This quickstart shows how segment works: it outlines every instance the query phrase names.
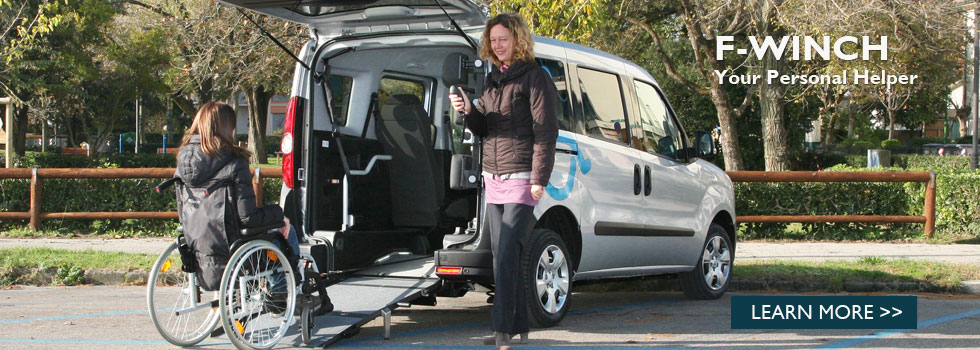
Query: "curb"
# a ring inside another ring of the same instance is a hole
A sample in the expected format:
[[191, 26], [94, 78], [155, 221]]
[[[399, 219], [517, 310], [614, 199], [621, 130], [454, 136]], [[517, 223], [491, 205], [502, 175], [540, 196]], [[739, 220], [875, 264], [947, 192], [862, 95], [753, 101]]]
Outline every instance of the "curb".
[[[816, 292], [836, 293], [841, 292], [862, 293], [879, 292], [932, 293], [980, 294], [980, 281], [963, 281], [956, 289], [924, 282], [845, 282], [841, 285], [819, 282], [800, 282], [765, 280], [732, 280], [729, 287], [729, 291], [745, 292], [750, 291]], [[595, 292], [612, 291], [629, 291], [633, 292], [654, 291], [680, 291], [679, 282], [674, 278], [644, 278], [602, 282], [590, 282], [576, 287], [575, 291], [591, 291]]]
[[[856, 293], [883, 292], [957, 293], [962, 294], [980, 294], [980, 281], [962, 281], [954, 291], [947, 287], [922, 282], [845, 282], [841, 285], [817, 282], [800, 282], [761, 280], [731, 280], [730, 291], [774, 291], [797, 292], [852, 292]], [[629, 291], [633, 292], [654, 291], [680, 291], [676, 278], [640, 278], [636, 279], [584, 283], [577, 287], [575, 291], [590, 291], [594, 292], [613, 291]], [[123, 271], [103, 269], [93, 269], [84, 272], [84, 284], [93, 285], [145, 285], [148, 277], [148, 270]], [[20, 268], [7, 272], [0, 272], [0, 282], [7, 281], [11, 284], [50, 286], [58, 272], [58, 268]]]

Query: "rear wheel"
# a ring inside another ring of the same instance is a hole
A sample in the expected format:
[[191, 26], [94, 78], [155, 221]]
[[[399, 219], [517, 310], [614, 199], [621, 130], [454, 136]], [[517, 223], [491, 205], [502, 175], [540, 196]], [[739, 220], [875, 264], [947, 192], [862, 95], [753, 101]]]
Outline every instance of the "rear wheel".
[[179, 346], [191, 346], [197, 344], [207, 337], [215, 327], [219, 319], [218, 311], [210, 304], [217, 297], [216, 293], [203, 291], [196, 283], [194, 274], [187, 273], [181, 270], [181, 259], [175, 242], [162, 253], [155, 263], [149, 275], [147, 285], [147, 303], [150, 316], [156, 329], [163, 338], [172, 344]]
[[297, 291], [292, 267], [284, 253], [272, 243], [262, 240], [247, 242], [232, 255], [223, 274], [221, 282], [219, 305], [223, 327], [231, 342], [239, 349], [266, 349], [274, 347], [285, 334], [292, 321], [295, 308]]
[[709, 228], [707, 236], [694, 270], [680, 274], [681, 286], [686, 296], [692, 299], [716, 299], [722, 296], [727, 290], [730, 280], [734, 256], [732, 243], [727, 231], [721, 225], [713, 224]]
[[549, 327], [557, 325], [564, 317], [569, 307], [569, 299], [571, 295], [571, 284], [573, 271], [569, 262], [570, 255], [568, 249], [558, 234], [548, 229], [535, 229], [528, 241], [522, 262], [522, 270], [524, 274], [524, 287], [527, 298], [529, 319], [534, 327]]

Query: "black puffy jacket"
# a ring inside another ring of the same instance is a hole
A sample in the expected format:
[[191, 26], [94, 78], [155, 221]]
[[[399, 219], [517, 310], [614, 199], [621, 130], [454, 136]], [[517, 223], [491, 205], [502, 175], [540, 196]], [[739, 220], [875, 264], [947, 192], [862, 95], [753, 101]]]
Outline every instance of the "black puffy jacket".
[[483, 149], [483, 170], [496, 175], [527, 171], [531, 171], [531, 184], [547, 185], [554, 165], [555, 148], [559, 129], [557, 115], [557, 90], [552, 80], [546, 71], [532, 62], [520, 61], [515, 63], [503, 72], [495, 70], [490, 74], [487, 85], [479, 104], [475, 104], [465, 119], [467, 127], [476, 134], [486, 138]]
[[283, 213], [281, 207], [274, 205], [260, 207], [255, 204], [255, 194], [251, 184], [248, 159], [237, 157], [225, 149], [215, 156], [208, 156], [201, 149], [199, 136], [194, 134], [188, 144], [180, 148], [178, 153], [176, 175], [184, 185], [177, 187], [177, 205], [184, 236], [195, 253], [197, 259], [199, 283], [207, 290], [218, 290], [221, 275], [230, 256], [230, 244], [239, 237], [240, 228], [265, 226], [283, 222]]

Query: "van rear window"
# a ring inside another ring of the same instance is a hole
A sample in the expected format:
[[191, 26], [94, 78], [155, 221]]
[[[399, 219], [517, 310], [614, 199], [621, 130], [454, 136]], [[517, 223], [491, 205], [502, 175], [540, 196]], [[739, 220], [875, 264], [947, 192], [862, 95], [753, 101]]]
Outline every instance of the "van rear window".
[[349, 107], [350, 103], [353, 78], [339, 75], [332, 75], [327, 78], [327, 83], [331, 91], [333, 108], [332, 111], [334, 117], [337, 122], [338, 126], [344, 126], [347, 124]]

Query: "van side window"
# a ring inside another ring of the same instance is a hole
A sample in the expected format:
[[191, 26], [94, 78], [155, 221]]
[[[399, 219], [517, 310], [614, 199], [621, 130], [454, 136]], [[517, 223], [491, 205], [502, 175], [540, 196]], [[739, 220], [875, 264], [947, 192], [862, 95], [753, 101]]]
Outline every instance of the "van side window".
[[383, 106], [387, 100], [391, 96], [407, 94], [416, 96], [420, 104], [427, 109], [425, 105], [425, 87], [422, 82], [389, 76], [386, 76], [380, 79], [378, 95], [379, 95], [379, 105]]
[[537, 58], [538, 64], [548, 73], [556, 87], [558, 94], [557, 116], [559, 123], [559, 129], [567, 131], [573, 131], [573, 125], [570, 102], [565, 69], [564, 65], [562, 62], [549, 59]]
[[627, 131], [628, 127], [622, 95], [622, 91], [618, 76], [611, 74], [578, 67], [579, 84], [586, 125], [586, 131], [588, 135], [596, 136], [628, 144], [629, 142]]
[[337, 122], [338, 126], [344, 126], [347, 124], [349, 107], [350, 103], [353, 78], [339, 75], [330, 75], [327, 79], [327, 83], [331, 91], [332, 97], [333, 110], [332, 112], [334, 117]]
[[641, 119], [641, 128], [643, 132], [643, 149], [650, 153], [654, 153], [666, 156], [673, 159], [677, 159], [677, 152], [683, 148], [682, 137], [677, 126], [671, 117], [666, 104], [656, 88], [645, 82], [634, 80], [637, 96]]

